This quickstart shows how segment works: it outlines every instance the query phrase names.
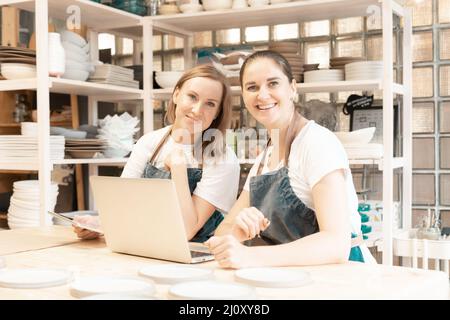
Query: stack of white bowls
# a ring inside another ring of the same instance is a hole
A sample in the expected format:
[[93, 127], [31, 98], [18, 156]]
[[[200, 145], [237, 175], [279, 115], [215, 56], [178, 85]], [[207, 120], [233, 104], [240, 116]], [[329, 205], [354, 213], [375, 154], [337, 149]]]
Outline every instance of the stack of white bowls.
[[321, 70], [316, 70], [304, 72], [304, 81], [305, 83], [316, 82], [325, 82], [340, 81], [344, 80], [344, 74], [343, 70], [339, 70], [333, 69], [331, 70], [327, 69], [323, 69]]
[[66, 57], [65, 72], [62, 78], [84, 81], [88, 79], [89, 73], [94, 71], [93, 65], [90, 61], [90, 54], [89, 56], [90, 48], [89, 43], [81, 36], [76, 33], [69, 31], [65, 30], [60, 32], [62, 41], [62, 45], [65, 50], [65, 59]]
[[103, 139], [107, 141], [107, 149], [103, 151], [104, 155], [109, 158], [120, 158], [124, 157], [130, 153], [134, 144], [133, 135], [141, 129], [138, 127], [140, 120], [136, 117], [132, 117], [126, 112], [120, 116], [116, 115], [112, 117], [108, 115], [103, 120], [99, 120], [99, 126], [100, 126], [98, 138]]
[[21, 134], [27, 136], [38, 136], [38, 123], [34, 122], [21, 122]]
[[163, 88], [173, 88], [181, 77], [183, 73], [182, 71], [158, 71], [160, 72], [156, 72], [155, 79], [158, 85]]
[[[33, 227], [39, 226], [40, 217], [39, 214], [40, 195], [39, 180], [25, 180], [23, 181], [18, 181], [13, 183], [13, 194], [10, 200], [10, 206], [8, 210], [8, 224], [11, 229], [15, 229]], [[48, 196], [50, 199], [50, 207], [49, 209], [53, 211], [56, 204], [58, 193], [58, 184], [52, 184], [50, 194]], [[47, 225], [53, 225], [52, 218], [49, 214], [46, 214], [45, 221]]]
[[19, 79], [34, 78], [36, 77], [36, 66], [34, 65], [29, 64], [25, 63], [1, 63], [1, 73], [3, 77], [9, 80]]
[[346, 80], [373, 80], [382, 79], [383, 75], [383, 61], [362, 61], [350, 63], [345, 65], [345, 74]]

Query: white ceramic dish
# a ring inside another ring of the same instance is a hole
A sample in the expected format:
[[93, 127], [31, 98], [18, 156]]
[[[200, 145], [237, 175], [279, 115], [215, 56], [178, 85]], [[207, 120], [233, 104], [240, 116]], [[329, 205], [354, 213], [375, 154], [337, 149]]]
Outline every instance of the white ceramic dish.
[[90, 277], [83, 277], [75, 281], [71, 284], [70, 291], [73, 296], [79, 298], [100, 294], [135, 294], [152, 296], [155, 292], [155, 285], [151, 282], [132, 278], [116, 277], [97, 277], [94, 276]]
[[139, 275], [150, 278], [158, 283], [167, 284], [173, 284], [186, 281], [190, 281], [210, 279], [213, 277], [213, 271], [209, 269], [189, 267], [190, 266], [166, 265], [153, 265], [142, 268], [139, 272]]
[[36, 76], [36, 66], [28, 64], [10, 63], [2, 63], [1, 66], [1, 74], [7, 79], [11, 80], [18, 79], [35, 78]]
[[371, 128], [366, 128], [349, 132], [334, 132], [342, 144], [368, 144], [372, 139], [376, 129], [376, 127], [369, 127]]
[[80, 47], [70, 42], [64, 41], [62, 41], [62, 45], [67, 53], [67, 51], [72, 51], [79, 55], [83, 55], [87, 54], [87, 53], [83, 47]]
[[154, 297], [146, 295], [140, 294], [127, 294], [114, 293], [110, 294], [104, 294], [92, 295], [81, 299], [84, 300], [159, 300]]
[[65, 72], [62, 77], [66, 79], [77, 80], [81, 81], [85, 81], [88, 79], [89, 75], [89, 71], [77, 69], [72, 69], [66, 68]]
[[308, 272], [283, 268], [247, 268], [235, 271], [234, 276], [237, 281], [245, 283], [249, 285], [261, 287], [282, 288], [297, 287], [306, 285], [312, 282], [312, 280]]
[[226, 9], [230, 9], [232, 6], [232, 0], [204, 0], [202, 1], [204, 9], [207, 11], [219, 10]]
[[89, 56], [88, 54], [84, 54], [82, 55], [76, 52], [72, 51], [66, 51], [65, 55], [67, 60], [72, 60], [80, 63], [84, 63], [89, 61]]
[[157, 72], [155, 76], [155, 79], [159, 86], [163, 88], [173, 88], [176, 84], [180, 78], [182, 76], [183, 72], [173, 71], [168, 71], [164, 72]]
[[184, 13], [193, 13], [203, 11], [203, 6], [199, 4], [183, 4], [179, 6], [179, 9]]
[[243, 284], [206, 280], [204, 281], [196, 281], [180, 283], [172, 286], [169, 290], [169, 298], [173, 299], [192, 300], [237, 300], [256, 299], [256, 293], [254, 288]]
[[13, 269], [9, 270], [5, 269], [0, 271], [0, 286], [10, 288], [17, 288], [26, 289], [50, 287], [63, 285], [71, 280], [71, 273], [65, 270], [47, 269]]
[[71, 31], [65, 30], [64, 30], [60, 32], [61, 38], [64, 41], [70, 42], [79, 47], [84, 47], [87, 43], [87, 42], [83, 37], [76, 33]]

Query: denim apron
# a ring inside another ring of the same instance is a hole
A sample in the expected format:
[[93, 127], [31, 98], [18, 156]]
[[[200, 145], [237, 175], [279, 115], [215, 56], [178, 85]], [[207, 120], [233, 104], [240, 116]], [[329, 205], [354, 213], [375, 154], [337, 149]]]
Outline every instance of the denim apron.
[[[261, 167], [265, 160], [267, 152], [267, 146], [258, 168], [258, 172], [256, 176], [250, 178], [250, 182], [249, 186], [250, 192], [250, 206], [254, 207], [261, 211], [270, 222], [269, 227], [260, 234], [260, 239], [256, 238], [246, 242], [247, 245], [274, 245], [288, 243], [317, 232], [319, 231], [319, 227], [316, 216], [314, 211], [306, 206], [298, 197], [291, 186], [288, 174], [288, 169], [284, 166], [277, 170], [261, 175]], [[364, 262], [363, 256], [359, 246], [353, 246], [350, 251], [349, 260]], [[356, 234], [352, 234], [352, 238], [356, 238]]]
[[[145, 168], [143, 173], [142, 178], [171, 179], [171, 175], [170, 171], [165, 170], [157, 168], [154, 164], [154, 162], [159, 152], [169, 136], [172, 130], [171, 128], [164, 136], [157, 146], [153, 154], [150, 158]], [[203, 242], [209, 239], [213, 234], [215, 230], [220, 223], [224, 218], [223, 214], [217, 210], [215, 210], [211, 217], [207, 221], [205, 224], [190, 241], [195, 242]], [[202, 169], [196, 168], [187, 168], [187, 174], [189, 187], [191, 195], [192, 195], [198, 183], [202, 177]]]

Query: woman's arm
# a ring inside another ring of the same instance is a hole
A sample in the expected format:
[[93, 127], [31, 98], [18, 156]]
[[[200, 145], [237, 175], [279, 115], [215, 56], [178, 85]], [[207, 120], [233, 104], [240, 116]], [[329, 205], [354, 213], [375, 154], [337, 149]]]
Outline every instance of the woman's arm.
[[[244, 209], [249, 207], [249, 191], [243, 190], [240, 195], [238, 199], [233, 206], [226, 216], [224, 220], [219, 225], [215, 232], [215, 236], [222, 236], [232, 234], [234, 223], [235, 225], [235, 220], [238, 214]], [[247, 239], [238, 239], [242, 241]]]
[[237, 268], [255, 266], [291, 266], [339, 263], [347, 261], [350, 253], [351, 234], [344, 174], [343, 170], [339, 169], [332, 172], [321, 179], [312, 189], [317, 218], [320, 230], [319, 232], [286, 244], [270, 246], [250, 247], [243, 246], [231, 237], [214, 237], [209, 240], [210, 248], [221, 266], [227, 268]]

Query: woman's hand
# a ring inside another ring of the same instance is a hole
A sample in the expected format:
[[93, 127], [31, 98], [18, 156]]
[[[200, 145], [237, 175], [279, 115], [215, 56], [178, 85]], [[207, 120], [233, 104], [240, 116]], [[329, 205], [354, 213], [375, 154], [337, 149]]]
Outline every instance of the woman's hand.
[[252, 252], [251, 248], [244, 245], [239, 242], [234, 236], [230, 235], [224, 236], [216, 236], [212, 237], [204, 243], [209, 249], [218, 263], [220, 267], [225, 268], [237, 269], [241, 268], [254, 266], [258, 265], [257, 257], [253, 257], [251, 254]]
[[100, 235], [100, 233], [86, 229], [77, 226], [77, 224], [91, 226], [96, 226], [98, 227], [100, 225], [98, 217], [93, 216], [89, 215], [85, 215], [81, 216], [75, 216], [73, 221], [74, 221], [73, 227], [75, 232], [80, 239], [86, 240], [90, 240], [98, 238]]
[[233, 225], [231, 231], [232, 231], [232, 235], [236, 237], [239, 241], [243, 241], [252, 239], [259, 235], [263, 231], [270, 225], [270, 221], [266, 218], [264, 216], [258, 209], [254, 207], [250, 207], [242, 210], [236, 217]]
[[183, 166], [181, 167], [186, 167], [186, 161], [187, 163], [186, 157], [184, 152], [181, 148], [175, 147], [166, 158], [164, 162], [166, 169], [170, 171], [173, 168]]

